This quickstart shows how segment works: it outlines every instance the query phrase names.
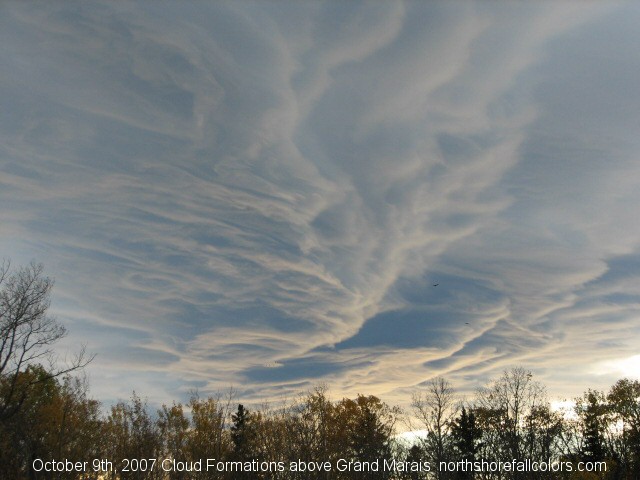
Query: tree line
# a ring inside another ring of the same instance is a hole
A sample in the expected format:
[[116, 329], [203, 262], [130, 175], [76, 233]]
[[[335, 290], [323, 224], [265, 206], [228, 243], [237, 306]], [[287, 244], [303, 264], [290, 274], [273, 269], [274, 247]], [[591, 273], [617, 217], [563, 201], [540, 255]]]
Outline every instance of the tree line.
[[[91, 360], [82, 353], [62, 367], [53, 354], [53, 346], [66, 332], [47, 312], [52, 285], [39, 264], [12, 270], [6, 262], [0, 269], [0, 479], [94, 480], [305, 479], [315, 480], [404, 479], [464, 480], [469, 479], [640, 479], [640, 382], [622, 378], [606, 392], [590, 389], [575, 400], [571, 415], [552, 409], [543, 385], [525, 368], [511, 368], [479, 390], [469, 399], [460, 399], [447, 379], [436, 377], [413, 394], [410, 408], [403, 410], [369, 394], [332, 401], [326, 386], [319, 386], [279, 405], [245, 406], [232, 394], [202, 397], [195, 392], [187, 403], [173, 403], [154, 410], [137, 394], [104, 410], [98, 401], [92, 399], [79, 371]], [[335, 466], [340, 459], [362, 465], [385, 461], [405, 467], [391, 471], [326, 470], [303, 471], [281, 470], [251, 471], [205, 469], [194, 471], [201, 459], [213, 459], [228, 465], [246, 465], [254, 461], [266, 465], [325, 462]], [[497, 463], [508, 464], [545, 463], [563, 463], [562, 471], [518, 470], [472, 471], [468, 465]], [[53, 459], [82, 464], [85, 468], [69, 471], [41, 467]], [[579, 471], [579, 465], [599, 466], [599, 471]], [[410, 438], [397, 435], [403, 431], [421, 432]], [[102, 464], [94, 471], [96, 459], [112, 462]], [[416, 468], [428, 464], [430, 469]]]

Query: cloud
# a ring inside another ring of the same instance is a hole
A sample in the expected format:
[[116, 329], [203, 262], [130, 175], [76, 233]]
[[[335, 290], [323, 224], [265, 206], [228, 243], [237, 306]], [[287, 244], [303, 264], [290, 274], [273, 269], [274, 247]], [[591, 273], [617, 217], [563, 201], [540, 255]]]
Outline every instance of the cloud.
[[[1, 120], [0, 246], [14, 258], [38, 258], [57, 279], [54, 309], [72, 332], [67, 345], [83, 341], [100, 354], [91, 372], [99, 378], [101, 395], [112, 399], [135, 387], [167, 400], [195, 386], [208, 392], [235, 384], [251, 399], [288, 394], [323, 380], [341, 393], [376, 393], [394, 401], [435, 374], [450, 375], [466, 391], [515, 362], [531, 366], [558, 390], [565, 380], [553, 365], [564, 365], [587, 383], [592, 377], [569, 349], [606, 360], [613, 344], [631, 346], [637, 293], [618, 279], [638, 253], [634, 218], [637, 141], [627, 126], [637, 120], [634, 89], [639, 57], [628, 49], [637, 12], [629, 6], [428, 4], [394, 2], [376, 5], [315, 3], [284, 9], [279, 3], [191, 5], [52, 4], [36, 10], [20, 4], [3, 5], [0, 60], [7, 66], [0, 89], [9, 106]], [[119, 386], [109, 391], [109, 375], [119, 378]]]

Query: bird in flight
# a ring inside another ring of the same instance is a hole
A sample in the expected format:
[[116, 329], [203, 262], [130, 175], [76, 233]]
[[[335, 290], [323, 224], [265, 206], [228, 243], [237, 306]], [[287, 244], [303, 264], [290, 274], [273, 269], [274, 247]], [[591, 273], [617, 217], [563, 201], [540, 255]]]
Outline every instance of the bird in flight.
[[433, 287], [437, 287], [439, 284], [438, 282], [437, 284], [433, 284]]

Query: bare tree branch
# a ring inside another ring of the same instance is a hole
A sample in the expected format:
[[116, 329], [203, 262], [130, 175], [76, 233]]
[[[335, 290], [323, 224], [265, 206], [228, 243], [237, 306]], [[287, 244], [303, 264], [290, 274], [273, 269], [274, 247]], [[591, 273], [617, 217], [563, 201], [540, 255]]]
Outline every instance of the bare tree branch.
[[[87, 356], [84, 346], [72, 361], [62, 366], [58, 366], [58, 360], [54, 353], [53, 345], [67, 334], [66, 329], [53, 317], [47, 314], [54, 281], [45, 275], [42, 264], [33, 263], [12, 271], [10, 262], [5, 260], [0, 267], [0, 419], [13, 415], [19, 410], [33, 385], [56, 377], [62, 376], [86, 366], [94, 357]], [[41, 363], [43, 359], [47, 359], [49, 365], [48, 374], [26, 382], [19, 379], [27, 368]]]

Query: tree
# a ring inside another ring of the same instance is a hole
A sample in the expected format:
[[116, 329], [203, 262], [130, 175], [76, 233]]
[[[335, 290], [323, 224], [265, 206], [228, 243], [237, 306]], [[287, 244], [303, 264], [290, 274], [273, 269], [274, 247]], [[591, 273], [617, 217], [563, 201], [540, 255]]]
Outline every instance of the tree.
[[[336, 405], [336, 421], [348, 427], [345, 432], [348, 443], [348, 450], [342, 450], [349, 453], [348, 457], [359, 462], [380, 462], [391, 457], [391, 440], [399, 411], [395, 408], [390, 407], [375, 396], [358, 395], [355, 400], [345, 398]], [[389, 477], [389, 473], [380, 468], [379, 472], [353, 472], [352, 478], [381, 479]]]
[[[133, 459], [141, 464], [132, 466], [128, 471], [110, 472], [105, 477], [110, 480], [154, 480], [159, 478], [161, 469], [154, 469], [151, 473], [146, 467], [159, 458], [162, 451], [162, 443], [158, 426], [151, 417], [148, 411], [147, 403], [137, 396], [134, 392], [130, 403], [119, 402], [111, 408], [111, 413], [107, 419], [103, 432], [107, 457], [117, 462], [127, 459]], [[119, 468], [123, 465], [119, 463], [114, 467]]]
[[[336, 410], [327, 395], [327, 387], [320, 384], [302, 398], [297, 407], [298, 417], [298, 432], [297, 436], [300, 447], [300, 459], [311, 460], [319, 458], [334, 462], [338, 459], [341, 452], [337, 450], [340, 444], [336, 439], [342, 431], [334, 422]], [[312, 476], [318, 478], [328, 478], [327, 472]]]
[[[413, 444], [407, 453], [405, 459], [406, 462], [410, 463], [415, 463], [419, 464], [423, 462], [424, 453], [420, 445]], [[401, 478], [408, 480], [419, 480], [424, 477], [424, 474], [418, 471], [406, 471], [401, 473]]]
[[613, 416], [612, 420], [620, 427], [620, 434], [616, 443], [617, 456], [621, 462], [621, 466], [634, 478], [640, 478], [640, 382], [624, 378], [620, 380], [613, 385], [607, 397], [610, 412]]
[[[238, 404], [237, 412], [231, 415], [232, 423], [230, 430], [230, 434], [233, 447], [231, 454], [231, 459], [235, 461], [251, 461], [252, 433], [252, 417], [249, 411], [242, 404]], [[254, 474], [247, 472], [235, 472], [234, 477], [240, 479], [245, 479], [252, 478]]]
[[[481, 440], [482, 438], [482, 431], [476, 422], [476, 418], [473, 409], [468, 410], [463, 406], [459, 416], [454, 419], [450, 424], [451, 439], [456, 458], [470, 462], [474, 462], [478, 459], [478, 455], [482, 446]], [[473, 479], [473, 472], [464, 470], [456, 473], [456, 478], [463, 479]]]
[[[162, 456], [165, 458], [170, 458], [178, 462], [188, 462], [187, 447], [189, 432], [189, 420], [184, 413], [183, 407], [182, 403], [174, 404], [170, 407], [163, 405], [158, 412], [158, 417], [157, 424], [160, 432], [160, 436], [164, 446]], [[190, 473], [176, 469], [167, 474], [169, 480], [183, 480], [189, 477]]]
[[582, 448], [581, 455], [584, 461], [601, 461], [605, 459], [607, 452], [604, 435], [609, 426], [608, 411], [608, 407], [603, 393], [598, 391], [588, 390], [581, 399], [577, 399], [576, 404], [576, 412], [581, 419], [582, 427]]
[[[191, 412], [191, 429], [187, 444], [187, 448], [190, 458], [195, 461], [202, 459], [205, 463], [207, 458], [215, 458], [219, 460], [228, 459], [232, 450], [233, 446], [230, 438], [228, 420], [230, 416], [230, 405], [233, 392], [229, 392], [229, 397], [222, 401], [220, 397], [212, 397], [202, 398], [195, 394], [191, 397], [189, 404]], [[201, 472], [197, 477], [209, 479], [225, 477], [223, 473], [211, 470], [207, 472]]]
[[[531, 437], [532, 431], [527, 429], [527, 419], [539, 408], [548, 405], [544, 388], [541, 384], [533, 380], [531, 372], [519, 367], [509, 370], [505, 371], [501, 377], [493, 382], [487, 387], [479, 389], [477, 397], [476, 414], [485, 433], [485, 451], [492, 456], [494, 460], [511, 461], [523, 461], [528, 453], [527, 443], [536, 442]], [[522, 472], [514, 471], [507, 474], [508, 478], [518, 479], [526, 476]], [[535, 458], [530, 460], [548, 460]]]
[[[32, 464], [35, 459], [69, 458], [75, 461], [90, 461], [101, 456], [101, 426], [99, 405], [97, 401], [87, 398], [87, 385], [80, 379], [67, 376], [63, 379], [52, 378], [45, 369], [39, 366], [28, 366], [19, 376], [18, 382], [32, 382], [31, 394], [23, 402], [22, 408], [13, 415], [0, 423], [0, 465], [2, 465], [2, 478], [8, 480], [23, 480], [27, 478], [47, 478], [66, 479], [77, 478], [71, 473], [38, 473], [33, 470]], [[84, 480], [96, 480], [98, 475], [87, 471]]]
[[[414, 393], [412, 399], [412, 406], [414, 414], [422, 423], [428, 434], [423, 442], [423, 446], [429, 460], [433, 465], [438, 466], [449, 458], [451, 449], [449, 431], [449, 426], [455, 415], [455, 398], [453, 388], [447, 380], [438, 376], [430, 381], [425, 392]], [[435, 472], [436, 478], [443, 478], [443, 473], [436, 467]]]
[[[94, 358], [85, 358], [84, 348], [71, 364], [58, 368], [52, 345], [66, 335], [66, 329], [53, 318], [47, 314], [53, 282], [49, 277], [43, 276], [43, 265], [32, 263], [13, 272], [6, 260], [0, 267], [0, 378], [2, 385], [0, 392], [0, 420], [7, 419], [19, 410], [27, 398], [35, 383], [43, 382], [50, 378], [56, 378], [83, 367]], [[19, 381], [22, 372], [29, 366], [47, 363], [46, 375], [34, 377], [29, 381]]]
[[[564, 439], [565, 425], [562, 417], [560, 413], [552, 410], [548, 403], [544, 403], [532, 407], [524, 419], [523, 434], [523, 453], [525, 457], [534, 460], [543, 461], [546, 459], [556, 459], [562, 455], [562, 443]], [[554, 472], [536, 472], [534, 479], [557, 478]]]
[[[262, 404], [259, 409], [251, 414], [252, 434], [251, 458], [261, 462], [285, 462], [294, 461], [302, 457], [299, 453], [299, 444], [295, 434], [298, 429], [298, 424], [295, 412], [295, 406], [284, 402], [276, 407], [270, 405], [266, 403]], [[270, 471], [255, 472], [250, 478], [260, 480], [295, 479], [296, 475], [287, 471]]]
[[242, 404], [238, 404], [238, 407], [236, 413], [232, 415], [232, 424], [230, 429], [231, 433], [231, 438], [233, 445], [233, 455], [235, 459], [242, 460], [247, 459], [248, 449], [250, 415], [249, 412]]

